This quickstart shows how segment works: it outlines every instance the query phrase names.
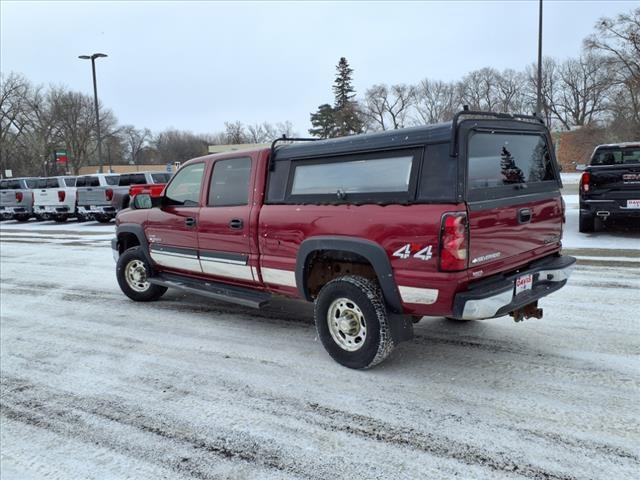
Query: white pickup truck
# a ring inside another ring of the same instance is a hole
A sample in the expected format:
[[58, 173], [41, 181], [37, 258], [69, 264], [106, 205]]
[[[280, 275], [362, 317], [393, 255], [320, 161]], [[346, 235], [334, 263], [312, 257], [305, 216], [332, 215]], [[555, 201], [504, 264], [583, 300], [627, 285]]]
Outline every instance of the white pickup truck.
[[3, 220], [13, 219], [21, 222], [28, 221], [32, 215], [33, 211], [33, 197], [32, 190], [36, 185], [38, 179], [34, 178], [19, 178], [11, 179], [6, 179], [0, 180], [0, 218]]
[[40, 178], [34, 190], [34, 206], [33, 211], [37, 218], [46, 219], [52, 219], [58, 222], [65, 222], [67, 219], [76, 215], [76, 189], [75, 187], [76, 177], [68, 176]]
[[94, 174], [92, 175], [80, 176], [76, 179], [77, 195], [77, 217], [78, 221], [86, 221], [90, 219], [94, 219], [102, 223], [107, 223], [114, 217], [116, 213], [115, 209], [112, 205], [113, 193], [113, 187], [118, 186], [119, 174]]

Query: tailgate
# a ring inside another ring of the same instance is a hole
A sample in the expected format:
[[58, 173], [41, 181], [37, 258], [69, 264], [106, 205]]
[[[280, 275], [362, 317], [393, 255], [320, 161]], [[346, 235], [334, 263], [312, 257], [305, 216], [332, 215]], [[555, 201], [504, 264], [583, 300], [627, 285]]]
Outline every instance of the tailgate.
[[479, 278], [499, 272], [516, 268], [559, 249], [562, 232], [563, 210], [556, 166], [545, 134], [486, 131], [471, 133], [468, 148], [467, 200], [469, 220], [469, 266], [472, 278]]
[[13, 206], [17, 205], [16, 199], [15, 190], [0, 190], [0, 206], [6, 207]]
[[78, 205], [82, 206], [86, 206], [107, 204], [111, 203], [106, 199], [106, 193], [107, 187], [78, 187], [77, 190]]
[[59, 200], [58, 191], [63, 189], [53, 188], [51, 189], [34, 189], [34, 205], [53, 206], [63, 204]]

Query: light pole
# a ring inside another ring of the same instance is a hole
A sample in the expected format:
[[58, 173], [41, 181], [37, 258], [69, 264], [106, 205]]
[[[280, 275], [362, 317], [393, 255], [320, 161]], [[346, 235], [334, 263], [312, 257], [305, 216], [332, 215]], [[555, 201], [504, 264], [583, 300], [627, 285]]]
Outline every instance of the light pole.
[[538, 54], [537, 77], [537, 100], [536, 113], [542, 116], [542, 29], [543, 7], [543, 0], [539, 0], [539, 9], [538, 42]]
[[94, 93], [94, 99], [96, 120], [97, 140], [98, 153], [99, 169], [99, 173], [103, 173], [103, 164], [101, 148], [101, 143], [100, 124], [99, 113], [96, 78], [95, 61], [98, 57], [99, 58], [107, 57], [107, 55], [102, 53], [95, 53], [91, 55], [82, 55], [77, 58], [91, 60], [92, 66], [93, 83]]

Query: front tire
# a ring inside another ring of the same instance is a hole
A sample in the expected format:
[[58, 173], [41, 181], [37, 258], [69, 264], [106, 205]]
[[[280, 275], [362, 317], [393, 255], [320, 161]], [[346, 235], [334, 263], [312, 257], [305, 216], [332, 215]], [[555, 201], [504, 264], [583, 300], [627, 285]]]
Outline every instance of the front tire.
[[104, 224], [109, 223], [111, 222], [112, 218], [111, 216], [105, 215], [99, 214], [101, 215], [95, 215], [95, 220], [99, 222]]
[[116, 267], [116, 274], [118, 283], [123, 293], [132, 300], [144, 302], [157, 300], [167, 291], [167, 287], [152, 284], [147, 280], [151, 273], [151, 269], [139, 245], [126, 250], [118, 259]]
[[320, 339], [327, 352], [336, 361], [347, 368], [360, 369], [373, 367], [388, 357], [394, 347], [388, 320], [387, 310], [382, 293], [376, 282], [362, 277], [349, 275], [337, 278], [326, 284], [321, 290], [315, 302], [314, 313], [316, 328]]

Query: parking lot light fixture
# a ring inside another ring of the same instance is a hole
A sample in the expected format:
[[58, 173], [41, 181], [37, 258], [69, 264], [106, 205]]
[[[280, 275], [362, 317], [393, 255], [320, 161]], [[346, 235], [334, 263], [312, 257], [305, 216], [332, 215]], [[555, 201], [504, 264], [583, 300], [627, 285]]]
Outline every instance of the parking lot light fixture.
[[103, 58], [108, 56], [102, 53], [94, 53], [91, 55], [80, 55], [78, 58], [80, 59], [91, 60], [92, 66], [93, 85], [94, 91], [94, 101], [96, 120], [97, 142], [98, 155], [99, 167], [99, 173], [103, 173], [103, 163], [101, 147], [100, 121], [99, 116], [99, 112], [97, 90], [96, 74], [95, 65], [95, 60], [98, 58]]

